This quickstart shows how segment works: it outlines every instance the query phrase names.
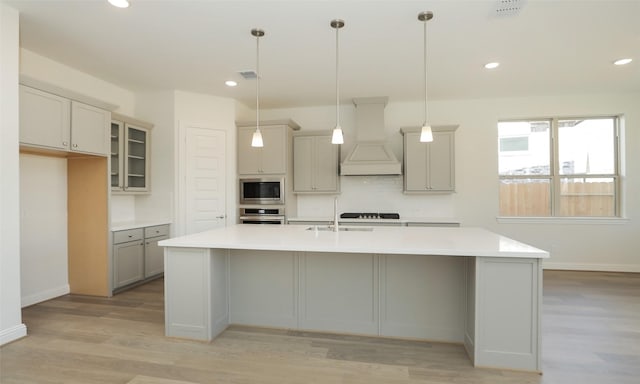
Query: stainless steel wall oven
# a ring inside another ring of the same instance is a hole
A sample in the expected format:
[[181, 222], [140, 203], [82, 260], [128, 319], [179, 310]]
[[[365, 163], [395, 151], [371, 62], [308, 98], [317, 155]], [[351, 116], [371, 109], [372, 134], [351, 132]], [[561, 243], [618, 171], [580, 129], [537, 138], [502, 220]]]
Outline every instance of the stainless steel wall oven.
[[242, 224], [285, 224], [285, 217], [283, 208], [277, 208], [240, 208], [239, 222]]

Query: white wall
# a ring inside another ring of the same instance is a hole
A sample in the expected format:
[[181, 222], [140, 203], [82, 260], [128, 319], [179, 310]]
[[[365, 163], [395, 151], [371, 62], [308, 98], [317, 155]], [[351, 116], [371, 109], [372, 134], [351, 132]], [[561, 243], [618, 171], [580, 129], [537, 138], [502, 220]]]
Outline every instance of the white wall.
[[[552, 252], [552, 257], [544, 266], [548, 268], [584, 269], [640, 272], [640, 261], [637, 257], [637, 251], [640, 247], [640, 224], [637, 219], [640, 214], [640, 200], [633, 197], [640, 195], [640, 153], [635, 149], [640, 141], [640, 94], [623, 94], [619, 95], [576, 95], [499, 99], [430, 101], [431, 125], [460, 124], [456, 134], [456, 193], [452, 195], [422, 196], [402, 195], [402, 178], [391, 176], [367, 177], [341, 176], [340, 211], [383, 210], [396, 210], [403, 216], [456, 217], [466, 226], [481, 226]], [[626, 165], [623, 190], [625, 215], [629, 220], [594, 220], [588, 223], [557, 220], [535, 223], [498, 223], [498, 194], [497, 121], [503, 119], [561, 116], [586, 116], [624, 113], [626, 126], [624, 152]], [[403, 126], [419, 126], [422, 122], [422, 103], [395, 103], [391, 100], [385, 109], [385, 124], [390, 143], [398, 158], [402, 159], [402, 144], [399, 128]], [[335, 124], [333, 106], [268, 110], [260, 111], [264, 119], [291, 118], [300, 124], [303, 130], [323, 129], [330, 130]], [[299, 196], [298, 201], [298, 216], [326, 216], [332, 209], [332, 196]], [[342, 107], [341, 123], [345, 132], [345, 143], [342, 149], [343, 159], [353, 145], [354, 133], [354, 107], [347, 105]]]
[[0, 345], [13, 341], [26, 335], [26, 328], [21, 319], [20, 288], [20, 259], [19, 200], [18, 131], [18, 111], [19, 15], [17, 11], [0, 3], [0, 179], [2, 183], [0, 191]]
[[67, 208], [67, 159], [25, 154], [20, 154], [20, 228], [21, 280], [21, 299], [23, 307], [69, 293], [68, 274]]
[[122, 88], [91, 75], [80, 71], [76, 69], [55, 61], [23, 48], [20, 48], [20, 74], [72, 91], [101, 100], [108, 103], [119, 106], [115, 111], [122, 114], [132, 116], [135, 110], [135, 94], [127, 89]]
[[142, 93], [136, 95], [136, 118], [151, 122], [155, 125], [151, 132], [151, 176], [150, 181], [151, 193], [135, 196], [135, 218], [150, 220], [164, 220], [173, 218], [174, 205], [175, 151], [174, 145], [176, 135], [175, 120], [175, 96], [174, 91], [162, 91], [164, 92]]

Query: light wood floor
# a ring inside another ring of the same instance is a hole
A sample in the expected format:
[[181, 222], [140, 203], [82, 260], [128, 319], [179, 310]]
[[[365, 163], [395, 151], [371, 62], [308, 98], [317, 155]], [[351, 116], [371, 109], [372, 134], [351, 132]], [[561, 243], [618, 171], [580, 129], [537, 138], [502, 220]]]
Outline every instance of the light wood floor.
[[543, 375], [529, 373], [473, 368], [460, 345], [405, 341], [238, 327], [231, 327], [212, 343], [193, 342], [164, 337], [162, 279], [107, 299], [78, 296], [66, 296], [23, 309], [23, 320], [30, 336], [0, 348], [0, 383], [84, 383], [172, 384], [201, 383], [354, 383], [410, 383], [573, 384], [640, 384], [640, 274], [626, 274], [558, 271], [544, 271], [543, 350]]

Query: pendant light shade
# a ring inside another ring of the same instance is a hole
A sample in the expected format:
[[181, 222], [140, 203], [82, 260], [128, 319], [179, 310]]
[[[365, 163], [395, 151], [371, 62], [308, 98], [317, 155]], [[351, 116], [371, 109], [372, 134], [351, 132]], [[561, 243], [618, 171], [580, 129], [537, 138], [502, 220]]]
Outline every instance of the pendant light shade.
[[127, 8], [131, 5], [130, 4], [128, 0], [108, 0], [109, 3], [114, 6], [120, 8]]
[[333, 130], [332, 139], [332, 144], [344, 144], [344, 138], [342, 129], [340, 125], [339, 96], [339, 30], [345, 25], [344, 21], [339, 19], [331, 20], [330, 26], [335, 29], [336, 33], [336, 125]]
[[253, 147], [262, 147], [264, 146], [262, 136], [259, 127], [257, 127], [255, 132], [253, 133], [251, 145]]
[[432, 130], [430, 125], [423, 125], [421, 131], [420, 138], [420, 142], [431, 142], [433, 141], [433, 137]]
[[265, 32], [261, 29], [254, 28], [251, 31], [252, 36], [256, 37], [256, 130], [253, 134], [251, 146], [254, 147], [263, 147], [264, 145], [260, 128], [259, 96], [260, 92], [260, 84], [259, 50], [259, 43], [260, 37], [264, 36]]
[[418, 19], [424, 23], [424, 121], [422, 126], [420, 138], [420, 142], [433, 142], [433, 136], [431, 127], [428, 123], [427, 106], [427, 22], [433, 18], [433, 12], [429, 11], [425, 11], [427, 12], [422, 12], [418, 15]]
[[332, 144], [343, 144], [344, 140], [342, 128], [338, 125], [333, 129], [332, 138]]

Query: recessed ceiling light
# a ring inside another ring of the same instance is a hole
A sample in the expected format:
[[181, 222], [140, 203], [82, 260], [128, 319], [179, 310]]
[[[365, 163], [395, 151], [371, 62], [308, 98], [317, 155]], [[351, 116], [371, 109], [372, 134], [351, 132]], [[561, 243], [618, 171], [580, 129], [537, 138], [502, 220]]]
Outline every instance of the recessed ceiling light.
[[227, 80], [226, 82], [225, 80], [225, 85], [229, 87], [233, 87], [237, 86], [237, 82], [232, 80]]
[[108, 0], [109, 3], [114, 6], [120, 8], [128, 8], [130, 4], [128, 0]]
[[497, 62], [491, 62], [486, 64], [483, 66], [487, 69], [494, 69], [498, 67], [501, 64]]
[[614, 62], [615, 65], [624, 65], [628, 64], [633, 61], [631, 58], [622, 58], [624, 59], [619, 59], [615, 61]]

